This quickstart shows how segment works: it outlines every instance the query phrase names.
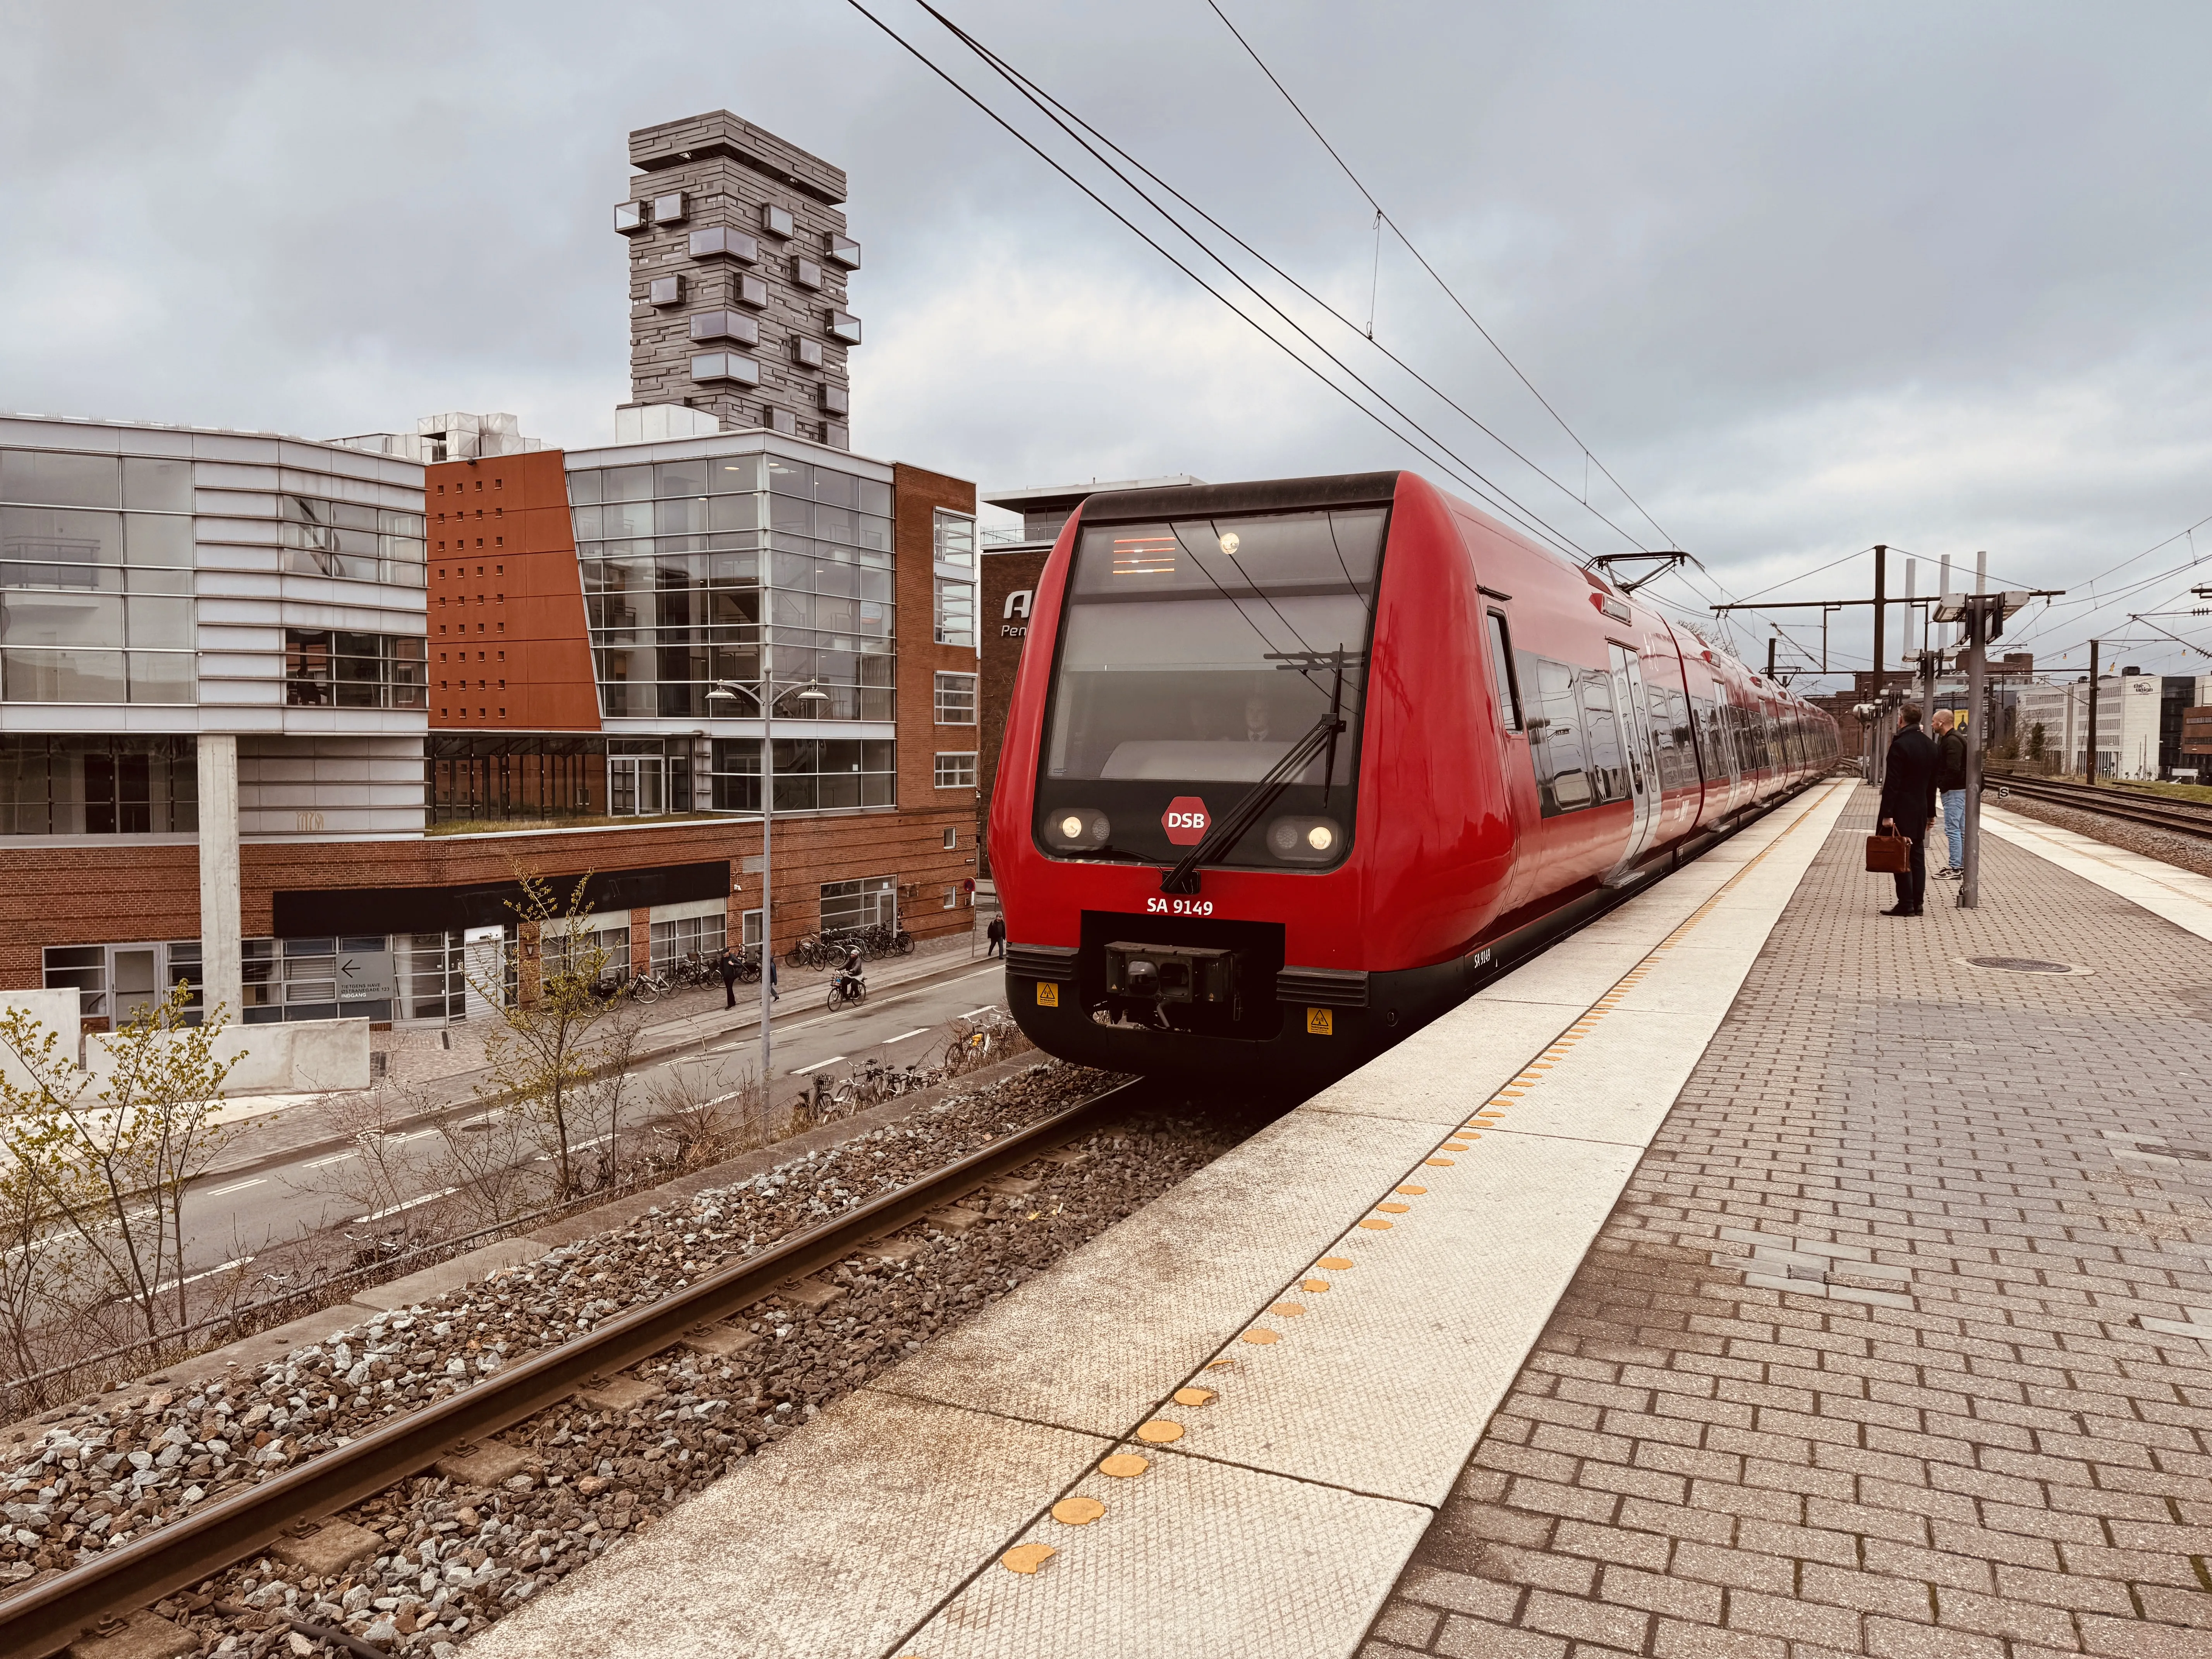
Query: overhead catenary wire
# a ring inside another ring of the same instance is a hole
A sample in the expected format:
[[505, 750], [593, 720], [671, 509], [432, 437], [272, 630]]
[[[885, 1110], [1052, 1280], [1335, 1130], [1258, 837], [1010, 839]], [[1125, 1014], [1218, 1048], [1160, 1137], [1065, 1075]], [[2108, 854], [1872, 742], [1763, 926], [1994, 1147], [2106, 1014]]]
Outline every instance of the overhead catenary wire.
[[[1206, 245], [1151, 200], [1068, 125], [1079, 128], [1297, 293], [1345, 328], [1362, 337], [1395, 366], [1570, 501], [1583, 507], [1631, 546], [1641, 549], [1641, 539], [1587, 502], [1587, 486], [1578, 494], [1375, 337], [1373, 289], [1368, 321], [1364, 328], [1006, 60], [926, 0], [915, 0], [918, 5], [1091, 154], [1199, 247]], [[1382, 220], [1378, 209], [1376, 222], [1378, 234]], [[1218, 264], [1219, 257], [1206, 250]]]
[[1469, 308], [1373, 194], [1216, 1], [1206, 0], [1209, 7], [1376, 213], [1449, 300], [1576, 446], [1588, 462], [1596, 467], [1668, 545], [1680, 545], [1604, 465]]
[[[1573, 493], [1338, 309], [1322, 298], [927, 0], [915, 0], [921, 9], [1203, 256], [1274, 314], [1354, 382], [1459, 465], [1453, 475], [1524, 528], [1583, 562], [1590, 556], [1585, 549], [1430, 431], [1329, 349], [1117, 165], [1116, 157], [1346, 328], [1373, 344], [1384, 356], [1520, 461], [1574, 501]], [[1030, 149], [1265, 335], [1268, 331], [1230, 301], [915, 47], [853, 0], [848, 1]], [[1633, 546], [1639, 544], [1632, 534], [1593, 508], [1594, 515]], [[1269, 333], [1280, 349], [1290, 348]]]
[[[1449, 474], [1480, 499], [1571, 558], [1587, 558], [1587, 552], [1565, 533], [1516, 501], [1318, 343], [1304, 329], [1196, 238], [1189, 240], [1279, 317], [1419, 437], [1411, 437], [1211, 283], [1189, 265], [859, 0], [847, 0], [850, 6], [904, 51], [1273, 345], [1406, 446]], [[1147, 200], [1147, 204], [1173, 225], [1174, 218]]]

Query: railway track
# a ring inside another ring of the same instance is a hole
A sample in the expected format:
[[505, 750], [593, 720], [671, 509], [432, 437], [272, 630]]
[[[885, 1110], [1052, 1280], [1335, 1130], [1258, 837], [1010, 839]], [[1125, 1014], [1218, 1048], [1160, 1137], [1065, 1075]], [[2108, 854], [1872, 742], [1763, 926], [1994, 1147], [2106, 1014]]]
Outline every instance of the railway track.
[[2162, 804], [2115, 787], [2090, 787], [2045, 780], [1991, 776], [1985, 786], [2001, 799], [2008, 793], [2028, 799], [2044, 801], [2203, 840], [2212, 840], [2212, 811], [2182, 805]]
[[378, 1493], [468, 1445], [519, 1423], [669, 1348], [697, 1330], [748, 1309], [786, 1284], [826, 1267], [1128, 1109], [1144, 1084], [1132, 1081], [1103, 1091], [817, 1227], [789, 1236], [761, 1254], [714, 1272], [669, 1297], [610, 1318], [597, 1329], [520, 1361], [447, 1399], [398, 1417], [361, 1437], [0, 1602], [0, 1651], [15, 1659], [44, 1659], [82, 1639], [118, 1632], [126, 1616], [204, 1580], [281, 1539]]

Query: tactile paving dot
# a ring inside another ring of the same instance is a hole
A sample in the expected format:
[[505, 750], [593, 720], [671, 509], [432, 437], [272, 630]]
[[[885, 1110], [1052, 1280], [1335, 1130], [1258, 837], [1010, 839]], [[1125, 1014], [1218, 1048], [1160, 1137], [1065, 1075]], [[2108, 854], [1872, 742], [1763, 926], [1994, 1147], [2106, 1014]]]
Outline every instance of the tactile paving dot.
[[1309, 1294], [1322, 1294], [1328, 1292], [1332, 1288], [1331, 1282], [1324, 1279], [1309, 1279], [1301, 1281], [1300, 1288], [1303, 1292]]
[[1025, 1575], [1033, 1575], [1058, 1552], [1051, 1546], [1033, 1542], [1014, 1546], [1001, 1557], [1001, 1565], [1012, 1572]]
[[1308, 1310], [1300, 1304], [1285, 1301], [1272, 1304], [1268, 1311], [1273, 1316], [1284, 1317], [1302, 1317]]
[[1316, 1265], [1324, 1269], [1331, 1271], [1345, 1271], [1352, 1268], [1355, 1264], [1351, 1259], [1339, 1255], [1321, 1257]]
[[1273, 1345], [1279, 1340], [1279, 1334], [1267, 1328], [1256, 1328], [1244, 1332], [1240, 1340], [1245, 1343], [1258, 1346]]
[[1101, 1474], [1117, 1479], [1133, 1479], [1145, 1473], [1151, 1467], [1151, 1460], [1140, 1455], [1131, 1453], [1117, 1453], [1104, 1458], [1098, 1466]]
[[1170, 1443], [1181, 1438], [1184, 1432], [1183, 1425], [1169, 1419], [1154, 1419], [1141, 1425], [1136, 1431], [1137, 1438], [1148, 1443], [1159, 1444]]
[[1370, 1231], [1389, 1231], [1394, 1224], [1387, 1220], [1370, 1218], [1361, 1220], [1358, 1224], [1362, 1229]]
[[1086, 1525], [1105, 1514], [1105, 1505], [1096, 1498], [1079, 1495], [1063, 1498], [1054, 1505], [1050, 1512], [1054, 1519], [1066, 1525], [1075, 1527]]
[[1182, 1407], [1198, 1407], [1208, 1405], [1218, 1396], [1215, 1390], [1201, 1387], [1192, 1386], [1178, 1389], [1173, 1396], [1175, 1402]]

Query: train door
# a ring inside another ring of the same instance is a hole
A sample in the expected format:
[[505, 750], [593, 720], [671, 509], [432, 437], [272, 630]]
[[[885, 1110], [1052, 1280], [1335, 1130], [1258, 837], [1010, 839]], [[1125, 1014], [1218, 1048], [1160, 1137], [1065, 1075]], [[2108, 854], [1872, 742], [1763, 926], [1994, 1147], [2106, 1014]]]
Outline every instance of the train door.
[[1608, 886], [1626, 880], [1652, 841], [1659, 816], [1660, 783], [1652, 751], [1650, 720], [1644, 716], [1649, 704], [1638, 653], [1609, 641], [1608, 647], [1614, 708], [1624, 714], [1618, 722], [1633, 808], [1631, 834], [1622, 857], [1604, 878]]

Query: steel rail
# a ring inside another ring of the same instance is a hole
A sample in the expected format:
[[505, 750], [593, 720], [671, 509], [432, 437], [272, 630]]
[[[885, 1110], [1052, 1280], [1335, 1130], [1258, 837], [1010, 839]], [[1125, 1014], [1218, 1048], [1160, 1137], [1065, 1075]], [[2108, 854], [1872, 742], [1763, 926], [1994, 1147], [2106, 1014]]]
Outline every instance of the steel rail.
[[2136, 823], [2197, 838], [2212, 840], [2212, 813], [2179, 805], [2166, 806], [2111, 787], [2089, 787], [1993, 775], [1984, 782], [1985, 793], [1991, 788], [2124, 821]]
[[15, 1659], [45, 1659], [89, 1635], [102, 1619], [135, 1612], [265, 1548], [298, 1522], [320, 1519], [381, 1492], [453, 1451], [560, 1403], [586, 1387], [673, 1346], [692, 1330], [753, 1306], [782, 1285], [844, 1259], [866, 1242], [900, 1228], [1127, 1106], [1143, 1081], [1117, 1085], [743, 1261], [712, 1273], [679, 1292], [613, 1316], [595, 1330], [529, 1357], [434, 1405], [401, 1414], [348, 1444], [318, 1454], [293, 1469], [232, 1495], [0, 1603], [0, 1652]]

